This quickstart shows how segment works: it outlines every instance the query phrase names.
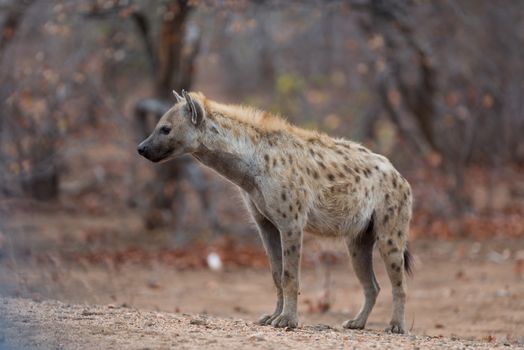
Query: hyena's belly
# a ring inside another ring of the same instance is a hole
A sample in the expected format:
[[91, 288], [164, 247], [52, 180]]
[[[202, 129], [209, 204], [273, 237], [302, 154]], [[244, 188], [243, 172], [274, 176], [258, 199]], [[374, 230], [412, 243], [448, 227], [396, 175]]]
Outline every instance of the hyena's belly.
[[332, 237], [341, 236], [355, 235], [361, 232], [367, 225], [373, 212], [373, 205], [369, 202], [359, 202], [354, 200], [354, 198], [337, 198], [331, 197], [329, 200], [318, 200], [308, 214], [308, 218], [305, 230], [310, 233], [321, 236], [328, 236]]

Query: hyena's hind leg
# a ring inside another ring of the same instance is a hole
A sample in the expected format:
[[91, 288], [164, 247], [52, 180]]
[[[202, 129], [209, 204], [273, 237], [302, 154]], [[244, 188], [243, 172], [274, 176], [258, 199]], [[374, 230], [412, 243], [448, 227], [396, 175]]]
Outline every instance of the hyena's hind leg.
[[262, 315], [257, 322], [259, 325], [268, 325], [282, 313], [283, 305], [283, 292], [281, 280], [282, 276], [282, 253], [280, 233], [278, 229], [266, 218], [261, 214], [253, 203], [248, 199], [247, 199], [249, 211], [250, 211], [256, 224], [264, 246], [269, 259], [272, 276], [277, 290], [277, 303], [274, 312], [271, 314]]
[[351, 329], [363, 329], [373, 308], [380, 289], [373, 270], [373, 249], [375, 241], [375, 236], [372, 218], [364, 231], [355, 238], [348, 238], [347, 241], [348, 248], [354, 271], [362, 286], [364, 291], [365, 300], [357, 316], [353, 319], [345, 321], [342, 326]]
[[380, 253], [384, 261], [386, 269], [392, 285], [393, 307], [393, 314], [389, 325], [385, 330], [394, 333], [405, 334], [405, 322], [404, 318], [407, 286], [406, 281], [406, 275], [410, 273], [411, 269], [411, 256], [407, 247], [407, 237], [409, 229], [409, 213], [406, 215], [400, 215], [400, 211], [410, 211], [409, 208], [404, 209], [400, 208], [399, 215], [394, 216], [386, 214], [381, 217], [376, 217], [380, 224], [377, 230], [377, 234], [378, 238], [377, 243]]

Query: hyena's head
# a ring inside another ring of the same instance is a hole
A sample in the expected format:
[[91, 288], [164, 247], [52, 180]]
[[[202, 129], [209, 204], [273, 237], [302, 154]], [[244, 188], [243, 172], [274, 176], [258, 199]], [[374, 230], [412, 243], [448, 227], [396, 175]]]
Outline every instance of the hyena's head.
[[205, 115], [205, 111], [200, 102], [190, 96], [186, 91], [182, 91], [183, 98], [173, 90], [176, 100], [176, 104], [162, 116], [151, 135], [139, 144], [137, 149], [139, 154], [151, 161], [156, 162], [167, 160], [183, 154], [195, 152], [199, 145], [202, 131], [201, 125]]

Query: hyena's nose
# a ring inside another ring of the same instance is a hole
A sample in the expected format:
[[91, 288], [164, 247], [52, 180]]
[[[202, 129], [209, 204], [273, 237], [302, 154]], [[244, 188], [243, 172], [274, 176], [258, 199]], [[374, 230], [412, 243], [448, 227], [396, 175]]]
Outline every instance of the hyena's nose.
[[147, 148], [148, 147], [142, 143], [138, 145], [137, 150], [140, 155], [144, 156], [146, 152]]

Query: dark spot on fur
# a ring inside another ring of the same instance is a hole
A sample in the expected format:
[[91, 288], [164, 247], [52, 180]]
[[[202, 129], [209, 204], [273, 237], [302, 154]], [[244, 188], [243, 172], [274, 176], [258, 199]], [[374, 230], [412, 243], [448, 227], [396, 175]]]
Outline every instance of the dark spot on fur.
[[390, 196], [387, 192], [385, 195], [385, 200], [388, 201]]
[[275, 159], [277, 158], [273, 159], [273, 167], [275, 167], [277, 163], [277, 159]]
[[335, 176], [332, 174], [328, 174], [327, 176], [330, 181], [334, 181], [335, 180]]
[[319, 177], [319, 175], [317, 171], [315, 170], [313, 173], [313, 177], [316, 179], [320, 178]]
[[270, 161], [269, 155], [267, 154], [265, 154], [264, 157], [265, 161], [268, 162]]
[[287, 217], [286, 213], [282, 213], [282, 217], [284, 218], [288, 218]]
[[285, 270], [284, 271], [284, 277], [289, 278], [290, 276], [290, 275], [289, 271]]
[[288, 231], [287, 236], [290, 237], [292, 236], [292, 231]]
[[283, 201], [286, 201], [287, 197], [286, 198], [286, 193], [284, 192], [282, 192], [281, 197]]
[[392, 182], [394, 188], [397, 188], [397, 182], [396, 177], [393, 177]]
[[398, 234], [398, 237], [401, 237], [402, 235], [402, 231], [399, 230], [397, 234]]
[[360, 177], [358, 174], [355, 178], [356, 182], [359, 183], [360, 181]]
[[400, 280], [398, 283], [397, 281], [397, 286], [400, 287], [402, 286], [402, 282]]
[[395, 271], [396, 269], [396, 272], [400, 272], [401, 270], [401, 268], [400, 267], [396, 267]]
[[290, 203], [289, 207], [289, 211], [292, 212], [293, 211], [293, 207]]
[[383, 222], [385, 225], [387, 223], [389, 219], [389, 215], [386, 214], [384, 217]]
[[378, 172], [379, 168], [379, 167], [375, 165], [374, 167], [376, 171], [377, 170]]
[[326, 167], [322, 161], [317, 161], [317, 162], [322, 169], [326, 169]]
[[392, 239], [388, 239], [387, 243], [389, 244], [387, 245], [393, 245], [393, 243]]
[[338, 149], [336, 151], [337, 154], [342, 155], [344, 154], [343, 151], [342, 151]]
[[314, 156], [315, 156], [315, 153], [313, 149], [309, 149], [311, 155]]
[[398, 251], [398, 249], [396, 248], [394, 248], [390, 250], [388, 254], [391, 254], [399, 252]]
[[295, 220], [298, 220], [298, 213], [296, 213], [295, 216]]
[[282, 156], [281, 161], [282, 165], [285, 165], [286, 163], [284, 156], [283, 158]]
[[291, 247], [291, 251], [294, 252], [296, 252], [297, 248], [295, 245], [292, 245]]
[[397, 267], [395, 263], [392, 263], [391, 266], [391, 268], [395, 269]]

